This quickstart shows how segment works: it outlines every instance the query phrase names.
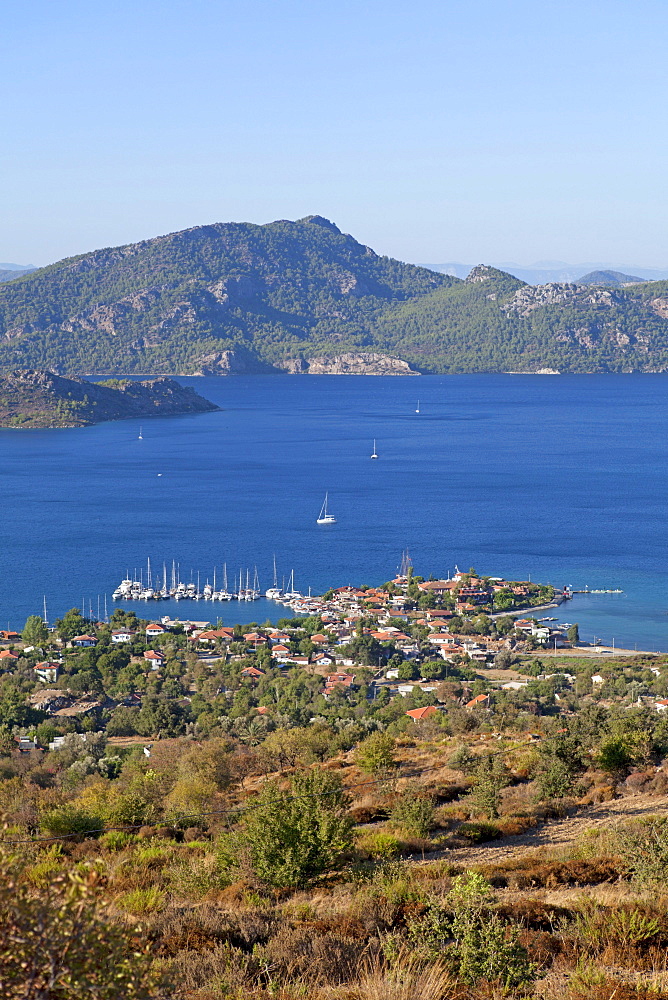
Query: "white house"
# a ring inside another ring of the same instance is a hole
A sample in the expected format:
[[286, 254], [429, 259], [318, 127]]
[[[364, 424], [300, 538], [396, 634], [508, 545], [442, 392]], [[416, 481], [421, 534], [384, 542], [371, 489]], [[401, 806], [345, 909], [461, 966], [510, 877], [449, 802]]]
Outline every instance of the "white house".
[[117, 630], [111, 632], [111, 641], [114, 643], [123, 643], [132, 641], [133, 634], [131, 631], [125, 630]]
[[91, 647], [96, 645], [97, 641], [95, 637], [90, 635], [75, 636], [71, 641], [71, 645], [74, 647]]
[[147, 650], [143, 655], [145, 660], [149, 662], [152, 670], [158, 670], [165, 664], [165, 657], [160, 652], [153, 650]]
[[146, 626], [146, 634], [147, 638], [154, 638], [165, 634], [166, 630], [164, 626], [160, 624], [153, 623]]
[[44, 682], [52, 683], [56, 681], [59, 674], [60, 664], [56, 662], [43, 661], [36, 664], [33, 668], [33, 670], [35, 677]]

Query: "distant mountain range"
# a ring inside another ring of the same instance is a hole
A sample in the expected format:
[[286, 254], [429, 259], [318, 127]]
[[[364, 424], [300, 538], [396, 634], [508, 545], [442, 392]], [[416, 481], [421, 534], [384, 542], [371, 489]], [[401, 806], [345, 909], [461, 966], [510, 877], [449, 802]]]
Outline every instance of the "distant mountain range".
[[36, 268], [32, 266], [27, 266], [9, 263], [0, 263], [0, 283], [13, 280], [30, 272], [36, 270]]
[[[571, 265], [560, 261], [540, 261], [534, 264], [524, 265], [513, 262], [496, 262], [491, 265], [512, 275], [529, 284], [544, 284], [554, 282], [575, 282], [582, 283], [582, 279], [593, 272], [614, 273], [629, 273], [640, 276], [635, 280], [643, 281], [668, 279], [668, 269], [647, 268], [636, 266], [594, 262]], [[447, 274], [462, 278], [466, 277], [475, 265], [452, 262], [438, 264], [424, 264], [425, 267]]]
[[73, 257], [0, 285], [0, 369], [39, 368], [61, 373], [120, 373], [221, 374], [254, 373], [410, 374], [415, 372], [532, 371], [595, 372], [668, 370], [668, 281], [641, 283], [625, 272], [584, 275], [583, 284], [559, 282], [533, 286], [495, 267], [478, 265], [463, 279], [380, 256], [318, 215], [295, 221], [280, 220], [263, 226], [244, 223], [214, 224]]
[[612, 287], [622, 287], [645, 282], [644, 278], [627, 274], [613, 270], [595, 270], [584, 275], [576, 280], [576, 284], [581, 285], [592, 285]]

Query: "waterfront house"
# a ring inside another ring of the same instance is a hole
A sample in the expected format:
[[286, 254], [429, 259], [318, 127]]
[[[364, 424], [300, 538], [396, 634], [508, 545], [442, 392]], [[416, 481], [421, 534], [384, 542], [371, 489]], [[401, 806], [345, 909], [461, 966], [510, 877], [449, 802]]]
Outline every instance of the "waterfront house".
[[34, 676], [39, 680], [44, 682], [53, 683], [57, 680], [60, 667], [60, 663], [56, 662], [43, 661], [36, 664], [33, 668]]
[[132, 640], [134, 633], [128, 630], [116, 630], [111, 632], [111, 643], [122, 643], [129, 642]]
[[74, 637], [71, 641], [71, 646], [79, 648], [92, 647], [96, 645], [97, 641], [95, 637], [90, 635], [86, 634]]
[[153, 623], [146, 626], [146, 636], [149, 640], [160, 636], [166, 633], [166, 628], [161, 624]]
[[19, 633], [11, 630], [0, 630], [0, 642], [14, 642], [19, 641], [21, 637]]
[[161, 652], [154, 650], [148, 650], [143, 653], [143, 658], [149, 663], [152, 670], [158, 670], [165, 664], [165, 657]]

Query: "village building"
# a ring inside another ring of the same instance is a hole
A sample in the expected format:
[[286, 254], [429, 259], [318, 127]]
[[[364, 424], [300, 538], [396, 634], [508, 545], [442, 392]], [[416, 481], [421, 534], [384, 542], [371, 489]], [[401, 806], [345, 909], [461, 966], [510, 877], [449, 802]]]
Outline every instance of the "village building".
[[433, 706], [425, 706], [423, 707], [409, 710], [404, 714], [416, 721], [421, 721], [425, 719], [430, 718], [436, 715], [439, 710]]
[[152, 639], [160, 636], [166, 633], [167, 629], [161, 624], [153, 623], [147, 626], [145, 631], [147, 639]]
[[93, 636], [86, 634], [74, 637], [71, 641], [71, 646], [79, 648], [94, 647], [97, 643], [97, 639]]
[[165, 656], [160, 652], [152, 649], [144, 652], [143, 657], [150, 665], [152, 670], [158, 670], [165, 664]]
[[60, 663], [47, 661], [43, 661], [36, 664], [33, 668], [34, 675], [38, 680], [49, 683], [53, 683], [57, 680], [60, 668]]
[[119, 644], [132, 641], [134, 633], [128, 630], [119, 630], [111, 631], [111, 642]]

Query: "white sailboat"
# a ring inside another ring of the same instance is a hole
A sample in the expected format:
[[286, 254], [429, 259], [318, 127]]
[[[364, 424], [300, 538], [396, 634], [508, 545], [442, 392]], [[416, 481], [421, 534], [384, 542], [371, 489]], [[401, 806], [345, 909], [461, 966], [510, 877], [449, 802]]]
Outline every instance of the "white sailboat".
[[282, 595], [282, 591], [278, 588], [277, 579], [276, 559], [274, 553], [273, 564], [273, 586], [268, 589], [265, 593], [265, 597], [268, 599], [278, 600]]
[[376, 439], [374, 439], [373, 444], [373, 451], [370, 457], [372, 459], [378, 459], [378, 455], [376, 449]]
[[138, 438], [139, 440], [143, 440], [142, 427], [140, 426]]
[[417, 405], [415, 412], [419, 414], [420, 412], [420, 402], [418, 398]]
[[336, 518], [328, 512], [328, 493], [326, 493], [324, 502], [319, 516], [317, 519], [317, 524], [331, 524], [336, 523]]

